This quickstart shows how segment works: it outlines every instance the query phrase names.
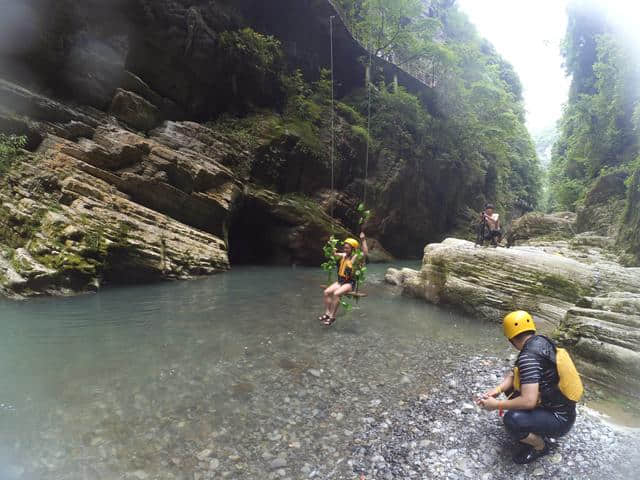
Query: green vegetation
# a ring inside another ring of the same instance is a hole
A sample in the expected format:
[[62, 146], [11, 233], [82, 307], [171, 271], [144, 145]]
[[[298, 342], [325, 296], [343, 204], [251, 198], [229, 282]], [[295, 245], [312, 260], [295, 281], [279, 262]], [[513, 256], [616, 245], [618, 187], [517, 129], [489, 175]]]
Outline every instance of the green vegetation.
[[[349, 19], [351, 29], [356, 36], [375, 56], [379, 56], [399, 65], [413, 63], [425, 58], [431, 59], [438, 53], [435, 43], [430, 41], [439, 30], [440, 26], [438, 19], [425, 15], [423, 1], [417, 0], [337, 0], [337, 4]], [[447, 2], [435, 2], [440, 6], [444, 7]]]
[[[467, 223], [466, 213], [491, 200], [507, 217], [515, 205], [528, 210], [538, 206], [542, 176], [533, 144], [524, 124], [522, 88], [513, 68], [497, 54], [491, 45], [477, 35], [473, 26], [450, 0], [431, 1], [428, 6], [419, 0], [341, 0], [339, 4], [353, 33], [378, 56], [400, 65], [426, 84], [422, 93], [416, 94], [384, 79], [376, 69], [371, 74], [371, 131], [368, 127], [369, 96], [366, 88], [354, 90], [335, 100], [335, 117], [332, 113], [330, 72], [323, 70], [313, 82], [287, 62], [278, 41], [247, 29], [226, 33], [224, 43], [231, 51], [223, 54], [237, 62], [257, 63], [256, 71], [230, 65], [231, 77], [252, 79], [258, 90], [283, 93], [281, 108], [265, 112], [255, 99], [249, 99], [248, 112], [231, 111], [210, 125], [256, 154], [251, 164], [233, 166], [250, 169], [252, 180], [281, 194], [298, 192], [308, 196], [328, 187], [331, 176], [331, 126], [334, 119], [335, 145], [333, 161], [336, 187], [358, 200], [364, 188], [365, 152], [369, 151], [368, 205], [380, 220], [391, 214], [379, 239], [398, 255], [415, 255], [426, 241], [437, 240], [444, 233]], [[354, 201], [348, 218], [340, 218], [348, 229], [356, 230], [361, 216]], [[407, 231], [401, 239], [393, 231]]]
[[627, 258], [623, 259], [630, 265], [640, 265], [640, 169], [636, 169], [634, 174], [630, 179], [628, 195], [626, 208], [622, 220], [622, 224], [618, 238], [618, 245], [627, 252]]
[[250, 111], [255, 107], [264, 107], [274, 105], [281, 106], [285, 98], [285, 86], [283, 82], [282, 73], [284, 69], [284, 55], [279, 41], [273, 37], [261, 34], [248, 27], [240, 30], [226, 31], [220, 34], [216, 61], [219, 61], [220, 75], [226, 75], [229, 81], [223, 87], [229, 91], [224, 92], [230, 107], [238, 110], [242, 113]]
[[27, 140], [25, 136], [7, 135], [0, 132], [0, 176], [5, 175], [16, 160], [20, 157], [22, 149], [25, 147]]
[[399, 159], [421, 159], [422, 165], [414, 165], [418, 174], [428, 171], [433, 175], [419, 188], [438, 192], [451, 211], [461, 211], [465, 205], [475, 208], [485, 200], [491, 200], [507, 211], [515, 204], [531, 209], [538, 204], [542, 181], [542, 175], [531, 139], [524, 125], [524, 113], [521, 84], [511, 65], [499, 56], [491, 45], [480, 37], [466, 17], [451, 0], [434, 0], [427, 6], [419, 0], [341, 0], [339, 4], [356, 36], [376, 55], [400, 65], [435, 89], [437, 100], [436, 111], [429, 110], [420, 99], [402, 89], [379, 87], [374, 93], [372, 126], [374, 138]]
[[569, 9], [569, 21], [564, 47], [564, 53], [567, 73], [572, 76], [570, 95], [561, 123], [561, 135], [554, 148], [550, 173], [551, 189], [551, 208], [575, 210], [582, 205], [588, 192], [601, 176], [621, 171], [630, 176], [640, 165], [640, 67], [636, 47], [628, 43], [622, 34], [607, 22], [605, 13], [595, 6], [581, 2], [574, 2]]

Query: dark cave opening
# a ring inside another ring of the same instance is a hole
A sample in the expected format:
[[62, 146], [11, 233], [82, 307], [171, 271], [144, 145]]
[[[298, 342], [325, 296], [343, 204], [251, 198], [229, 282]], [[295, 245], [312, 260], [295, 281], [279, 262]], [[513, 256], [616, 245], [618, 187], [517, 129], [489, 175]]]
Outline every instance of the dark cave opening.
[[245, 199], [242, 204], [236, 207], [230, 221], [228, 233], [229, 251], [229, 258], [231, 265], [289, 265], [292, 261], [292, 252], [289, 246], [289, 237], [291, 233], [291, 226], [275, 216], [256, 201]]

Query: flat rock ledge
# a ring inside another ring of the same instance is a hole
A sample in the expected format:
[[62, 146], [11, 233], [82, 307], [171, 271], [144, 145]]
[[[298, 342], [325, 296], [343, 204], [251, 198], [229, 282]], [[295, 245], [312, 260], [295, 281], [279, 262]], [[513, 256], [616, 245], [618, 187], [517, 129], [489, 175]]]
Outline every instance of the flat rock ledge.
[[423, 299], [431, 303], [452, 305], [473, 316], [496, 323], [509, 311], [521, 308], [532, 313], [544, 333], [553, 334], [563, 344], [568, 346], [579, 364], [583, 375], [609, 389], [638, 399], [640, 394], [640, 269], [622, 267], [600, 242], [595, 242], [588, 236], [577, 236], [569, 241], [541, 242], [536, 246], [529, 245], [510, 248], [496, 248], [478, 247], [471, 242], [451, 238], [426, 246], [421, 271], [389, 269], [385, 279], [389, 283], [401, 286], [404, 295]]

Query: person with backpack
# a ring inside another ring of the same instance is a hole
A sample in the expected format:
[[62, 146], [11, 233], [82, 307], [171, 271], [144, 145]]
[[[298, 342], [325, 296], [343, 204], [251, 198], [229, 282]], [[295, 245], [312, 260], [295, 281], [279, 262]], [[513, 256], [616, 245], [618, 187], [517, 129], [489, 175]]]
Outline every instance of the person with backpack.
[[[513, 346], [520, 351], [513, 370], [505, 377], [500, 385], [482, 394], [475, 402], [486, 410], [498, 410], [501, 417], [506, 410], [503, 419], [504, 425], [511, 438], [522, 445], [514, 451], [513, 459], [516, 464], [527, 464], [549, 453], [550, 443], [548, 439], [563, 436], [571, 430], [576, 418], [576, 403], [581, 397], [583, 390], [580, 378], [566, 350], [559, 348], [548, 338], [537, 334], [535, 324], [530, 314], [524, 311], [515, 311], [505, 316], [503, 322], [504, 334]], [[497, 400], [503, 392], [506, 396], [506, 400]]]

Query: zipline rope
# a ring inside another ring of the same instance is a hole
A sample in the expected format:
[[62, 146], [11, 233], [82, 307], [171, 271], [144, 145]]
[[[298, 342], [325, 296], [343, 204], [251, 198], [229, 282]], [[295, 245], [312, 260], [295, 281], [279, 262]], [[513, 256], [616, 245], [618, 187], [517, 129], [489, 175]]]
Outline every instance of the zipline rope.
[[331, 187], [330, 210], [332, 222], [332, 232], [334, 225], [334, 202], [335, 198], [334, 187], [334, 161], [335, 139], [334, 118], [335, 114], [334, 101], [334, 57], [333, 24], [333, 20], [336, 16], [330, 16], [330, 45], [331, 67]]
[[368, 96], [368, 104], [367, 109], [368, 113], [367, 122], [367, 131], [366, 146], [365, 163], [364, 186], [363, 203], [366, 207], [367, 197], [367, 188], [368, 174], [369, 154], [370, 131], [371, 123], [371, 86], [372, 64], [372, 51], [369, 47], [369, 61], [368, 74], [366, 77]]

